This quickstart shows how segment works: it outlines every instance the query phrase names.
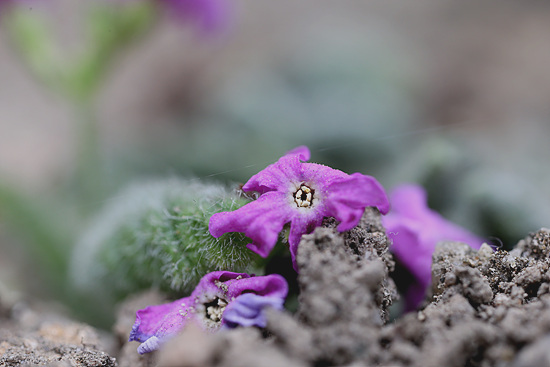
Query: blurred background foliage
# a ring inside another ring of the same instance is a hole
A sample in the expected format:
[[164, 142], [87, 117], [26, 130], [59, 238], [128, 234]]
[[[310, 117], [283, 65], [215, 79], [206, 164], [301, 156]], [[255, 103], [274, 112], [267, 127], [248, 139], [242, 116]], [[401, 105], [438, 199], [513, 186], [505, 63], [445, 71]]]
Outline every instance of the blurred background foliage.
[[550, 6], [543, 2], [422, 0], [413, 2], [304, 0], [298, 3], [292, 1], [170, 0], [83, 1], [57, 0], [30, 1], [0, 0], [0, 282], [10, 289], [63, 300], [74, 309], [81, 307], [73, 295], [70, 267], [75, 246], [125, 186], [151, 178], [196, 177], [199, 182], [242, 182], [297, 145], [309, 145], [313, 161], [351, 172], [374, 175], [388, 190], [402, 182], [419, 182], [429, 190], [430, 206], [450, 219], [508, 249], [529, 232], [550, 224], [550, 177], [547, 166], [550, 111], [550, 47]]

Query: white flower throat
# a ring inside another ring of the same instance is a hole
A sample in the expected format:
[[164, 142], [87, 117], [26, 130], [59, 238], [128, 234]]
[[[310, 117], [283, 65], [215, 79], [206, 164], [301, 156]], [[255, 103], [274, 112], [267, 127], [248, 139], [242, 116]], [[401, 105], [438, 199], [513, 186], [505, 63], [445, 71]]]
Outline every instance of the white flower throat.
[[294, 200], [298, 207], [310, 207], [312, 204], [313, 197], [314, 191], [309, 187], [303, 184], [302, 184], [298, 190], [294, 193]]
[[205, 304], [206, 318], [212, 322], [217, 323], [221, 322], [222, 315], [228, 303], [228, 302], [220, 298], [216, 298], [215, 300], [209, 303]]

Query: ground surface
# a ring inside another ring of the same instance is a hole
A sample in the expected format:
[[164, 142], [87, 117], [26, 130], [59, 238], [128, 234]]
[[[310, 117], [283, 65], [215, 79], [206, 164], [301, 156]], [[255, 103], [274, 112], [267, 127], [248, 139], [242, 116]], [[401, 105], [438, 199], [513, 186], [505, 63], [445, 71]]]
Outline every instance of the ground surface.
[[72, 321], [37, 306], [31, 307], [21, 301], [9, 307], [0, 304], [1, 313], [4, 317], [0, 319], [0, 367], [31, 366], [79, 367], [112, 367], [117, 365], [115, 359], [109, 356], [113, 349], [111, 338], [103, 336], [90, 326]]
[[22, 306], [4, 305], [0, 314], [2, 321], [0, 336], [0, 366], [41, 365], [76, 366], [179, 366], [183, 367], [234, 366], [355, 366], [541, 366], [550, 364], [550, 231], [543, 229], [526, 237], [511, 252], [493, 251], [486, 245], [477, 251], [458, 243], [444, 243], [439, 245], [434, 254], [433, 275], [433, 297], [421, 311], [410, 313], [388, 324], [388, 310], [396, 296], [395, 286], [389, 275], [395, 264], [387, 250], [388, 242], [375, 210], [366, 213], [358, 227], [346, 233], [338, 233], [331, 221], [302, 239], [298, 255], [300, 295], [297, 314], [270, 312], [268, 327], [263, 331], [246, 328], [208, 334], [191, 325], [157, 353], [141, 356], [136, 353], [137, 343], [125, 343], [133, 321], [133, 312], [147, 304], [162, 302], [158, 295], [147, 294], [127, 302], [121, 309], [114, 331], [120, 342], [105, 343], [91, 327], [64, 320], [57, 321]]

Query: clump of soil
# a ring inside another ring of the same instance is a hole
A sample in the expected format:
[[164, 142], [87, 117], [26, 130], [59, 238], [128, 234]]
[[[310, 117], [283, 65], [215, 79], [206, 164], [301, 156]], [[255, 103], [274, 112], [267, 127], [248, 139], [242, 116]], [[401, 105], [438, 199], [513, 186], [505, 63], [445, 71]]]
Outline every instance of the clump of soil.
[[542, 229], [521, 241], [512, 252], [494, 251], [485, 244], [478, 252], [464, 244], [451, 242], [439, 244], [433, 256], [433, 294], [421, 311], [407, 314], [388, 324], [388, 309], [397, 296], [390, 274], [394, 267], [392, 256], [388, 251], [388, 243], [377, 210], [366, 211], [359, 226], [345, 233], [336, 232], [334, 221], [328, 220], [311, 235], [304, 236], [300, 244], [297, 260], [300, 270], [298, 278], [300, 287], [299, 308], [295, 315], [273, 311], [268, 314], [269, 323], [265, 330], [243, 329], [207, 334], [196, 328], [189, 328], [159, 353], [157, 360], [148, 365], [193, 367], [222, 366], [436, 366], [523, 366], [548, 365], [550, 359], [550, 299], [550, 230]]
[[75, 367], [116, 367], [116, 360], [108, 355], [107, 350], [113, 349], [110, 338], [106, 338], [90, 326], [72, 321], [52, 312], [48, 307], [31, 307], [23, 302], [19, 302], [13, 305], [2, 304], [2, 294], [0, 294], [0, 319], [0, 367], [33, 366]]
[[[407, 314], [389, 323], [389, 307], [397, 298], [396, 288], [390, 276], [395, 263], [388, 249], [389, 244], [377, 210], [367, 210], [358, 227], [340, 234], [333, 220], [326, 220], [323, 227], [302, 238], [297, 258], [300, 270], [298, 281], [300, 287], [299, 308], [295, 314], [269, 310], [266, 329], [245, 328], [209, 333], [192, 324], [157, 352], [142, 356], [136, 353], [137, 343], [126, 343], [136, 310], [149, 304], [162, 302], [157, 294], [150, 293], [131, 300], [121, 310], [115, 330], [122, 346], [117, 353], [118, 366], [226, 367], [389, 366], [440, 366], [521, 367], [550, 365], [550, 235], [550, 230], [542, 229], [526, 237], [510, 252], [493, 250], [486, 244], [477, 251], [464, 244], [451, 242], [438, 244], [433, 256], [432, 274], [433, 278], [432, 294], [422, 310]], [[22, 322], [11, 316], [0, 325], [7, 328], [0, 333], [0, 366], [18, 366], [26, 363], [44, 365], [57, 358], [59, 366], [112, 366], [117, 365], [89, 335], [80, 343], [73, 337], [80, 332], [55, 334], [55, 340], [48, 339], [43, 327], [35, 326], [20, 330], [15, 327]], [[72, 339], [60, 340], [60, 335], [73, 335]], [[62, 330], [72, 330], [66, 323]]]
[[[300, 271], [298, 279], [300, 287], [299, 308], [296, 316], [302, 326], [310, 330], [313, 345], [313, 351], [308, 362], [318, 365], [343, 364], [368, 358], [379, 353], [379, 331], [387, 321], [389, 317], [388, 309], [397, 295], [394, 283], [388, 275], [395, 265], [388, 251], [388, 241], [377, 217], [373, 212], [369, 212], [359, 226], [347, 233], [343, 234], [336, 232], [334, 221], [329, 221], [326, 228], [320, 228], [301, 241], [297, 261]], [[271, 322], [271, 330], [280, 324]]]

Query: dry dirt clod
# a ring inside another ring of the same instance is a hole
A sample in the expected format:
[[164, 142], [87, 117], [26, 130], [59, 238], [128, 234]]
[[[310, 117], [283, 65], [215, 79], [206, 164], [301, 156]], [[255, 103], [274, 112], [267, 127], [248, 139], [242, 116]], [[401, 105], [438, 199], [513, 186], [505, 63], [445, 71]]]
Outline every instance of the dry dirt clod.
[[388, 275], [394, 265], [392, 257], [388, 252], [389, 243], [381, 226], [378, 211], [374, 209], [368, 209], [357, 227], [345, 233], [339, 233], [335, 228], [336, 224], [334, 220], [326, 220], [324, 224], [327, 228], [318, 228], [310, 235], [303, 236], [297, 255], [297, 261], [299, 269], [300, 303], [297, 318], [311, 331], [314, 348], [311, 353], [315, 355], [313, 363], [324, 365], [336, 365], [364, 359], [368, 355], [378, 355], [380, 351], [378, 340], [381, 329], [389, 317], [389, 307], [397, 296], [394, 283]]
[[[423, 310], [407, 314], [387, 325], [388, 307], [395, 298], [395, 288], [390, 277], [393, 262], [377, 211], [373, 209], [366, 212], [359, 226], [346, 233], [336, 232], [336, 221], [326, 220], [323, 227], [302, 238], [297, 256], [299, 269], [300, 305], [296, 315], [273, 311], [268, 313], [268, 327], [262, 331], [246, 328], [224, 331], [214, 334], [205, 333], [197, 328], [188, 328], [158, 353], [158, 365], [154, 357], [134, 366], [196, 367], [271, 366], [295, 367], [348, 366], [377, 366], [522, 367], [547, 365], [550, 358], [548, 352], [550, 329], [550, 231], [543, 229], [530, 235], [520, 242], [515, 250], [493, 252], [487, 245], [476, 251], [463, 244], [450, 242], [440, 244], [434, 251], [432, 273], [434, 295]], [[122, 354], [121, 365], [130, 366], [129, 359]]]

